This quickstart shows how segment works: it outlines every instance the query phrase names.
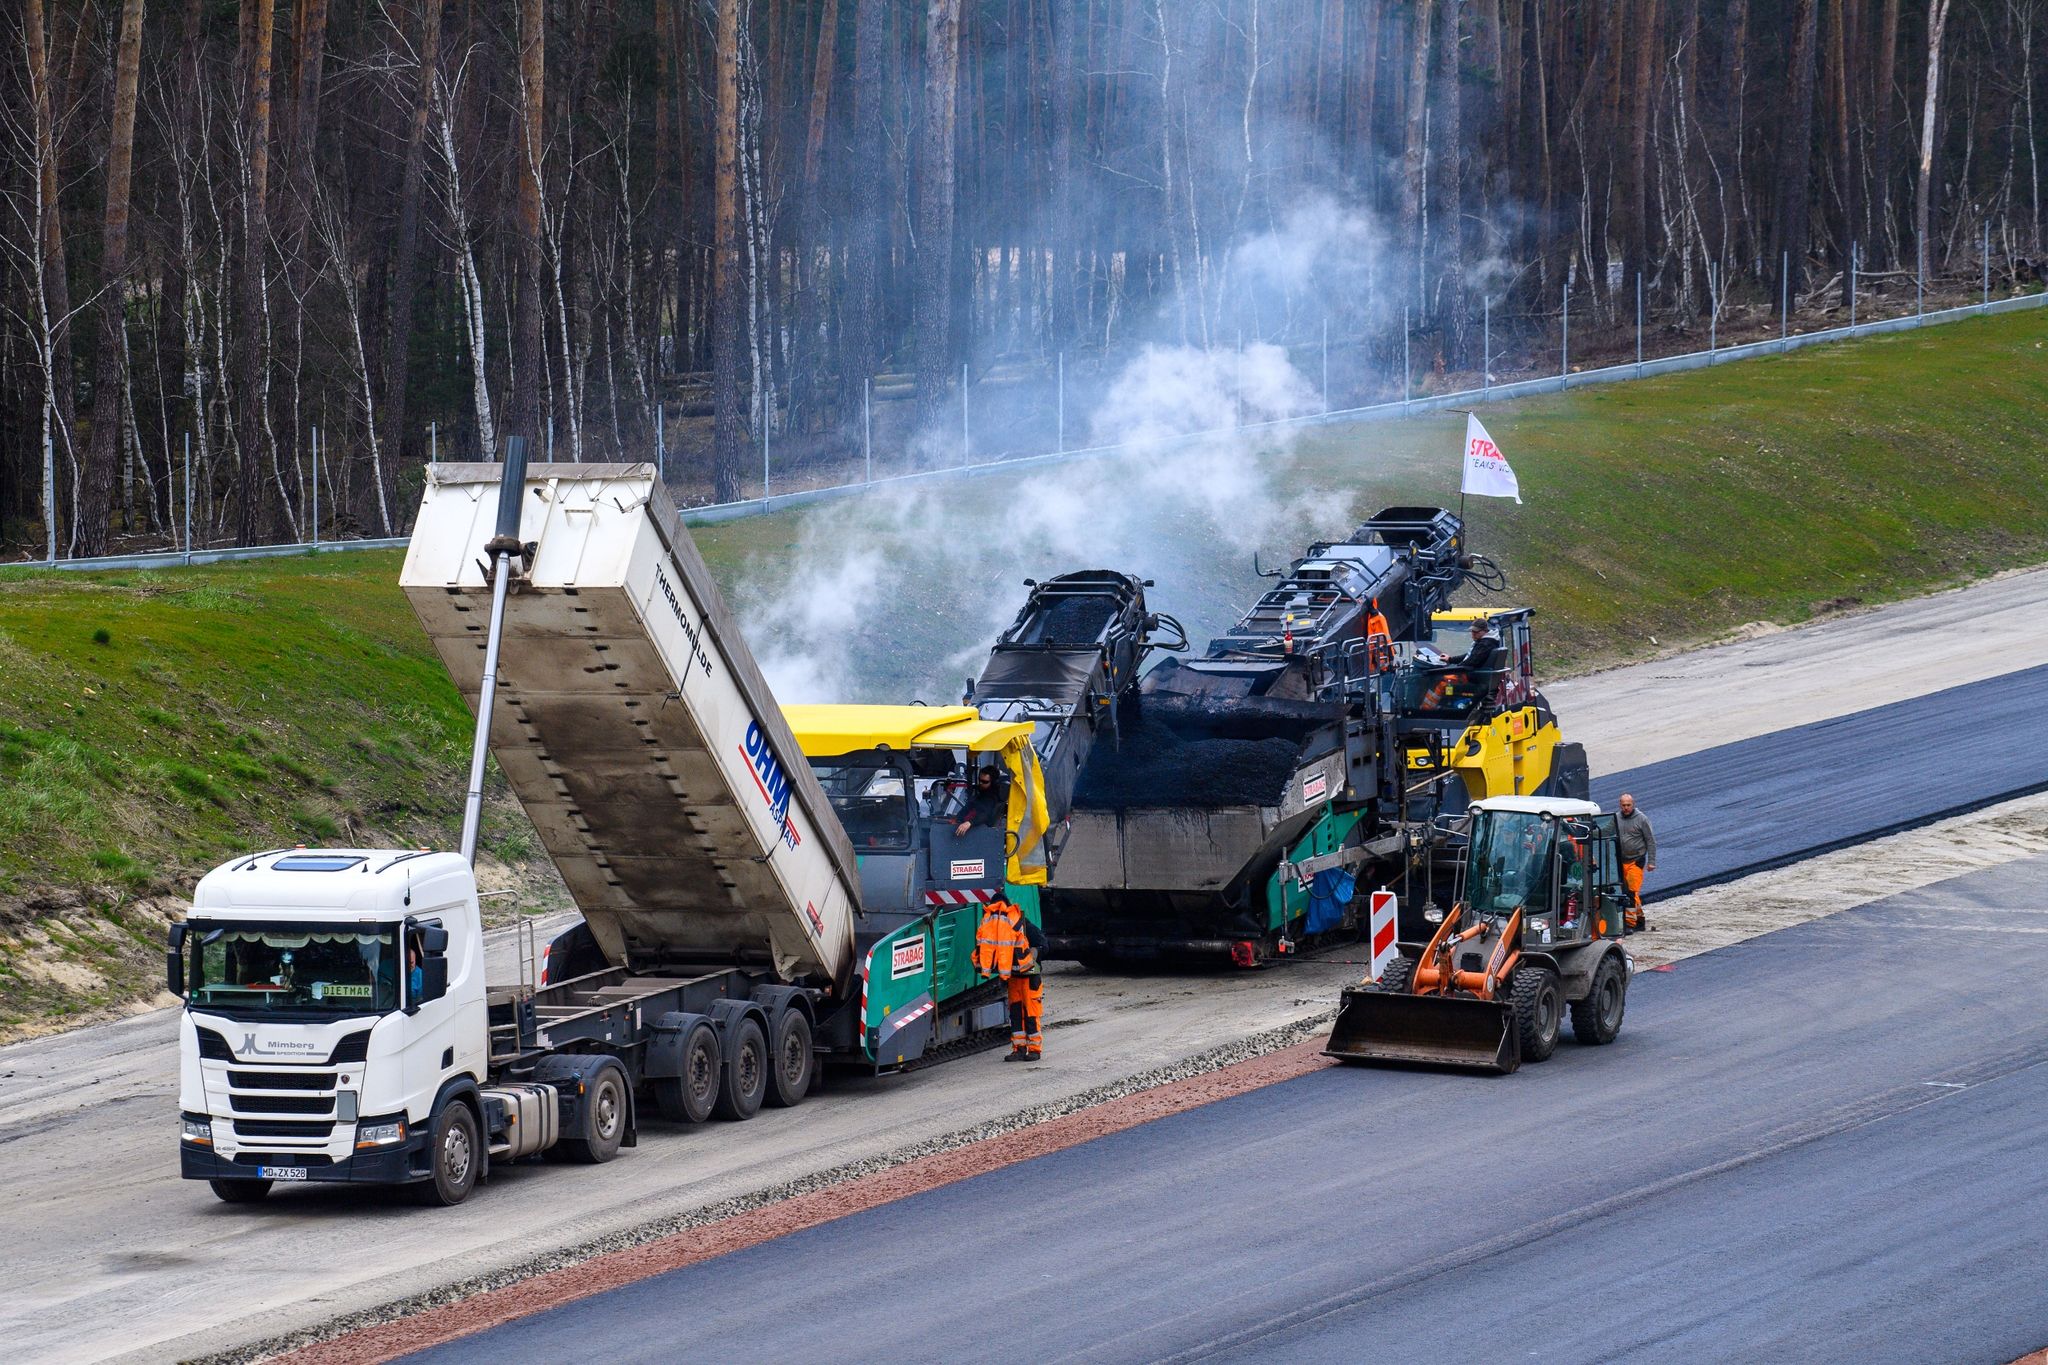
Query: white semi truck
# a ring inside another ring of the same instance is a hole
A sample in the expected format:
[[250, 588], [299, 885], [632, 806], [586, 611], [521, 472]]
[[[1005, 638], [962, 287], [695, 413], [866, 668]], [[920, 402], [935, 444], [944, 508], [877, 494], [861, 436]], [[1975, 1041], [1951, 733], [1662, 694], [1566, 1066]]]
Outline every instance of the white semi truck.
[[[981, 890], [863, 910], [859, 867], [846, 834], [649, 465], [537, 465], [529, 472], [516, 452], [504, 464], [431, 468], [401, 582], [478, 722], [461, 853], [373, 849], [279, 849], [240, 858], [207, 874], [169, 944], [167, 980], [181, 996], [181, 1171], [230, 1203], [262, 1199], [278, 1181], [410, 1185], [430, 1204], [462, 1201], [495, 1162], [546, 1152], [599, 1163], [634, 1143], [642, 1098], [673, 1120], [747, 1119], [763, 1105], [801, 1102], [823, 1060], [892, 1071], [1005, 1036], [1000, 983], [981, 983], [946, 958], [1017, 867], [1019, 830], [989, 829], [990, 856], [949, 863]], [[529, 815], [601, 948], [602, 966], [540, 985], [488, 983], [473, 859], [487, 747]]]

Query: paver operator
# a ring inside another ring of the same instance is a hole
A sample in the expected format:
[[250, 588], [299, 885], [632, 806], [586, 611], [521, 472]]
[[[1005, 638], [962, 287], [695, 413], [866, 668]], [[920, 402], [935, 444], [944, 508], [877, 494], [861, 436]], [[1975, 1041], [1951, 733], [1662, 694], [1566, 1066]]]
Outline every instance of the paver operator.
[[974, 963], [982, 976], [1006, 980], [1013, 1046], [1005, 1061], [1038, 1060], [1043, 1055], [1041, 1030], [1043, 987], [1039, 956], [1044, 946], [1041, 930], [1015, 905], [1001, 898], [991, 903], [978, 929]]
[[1619, 851], [1623, 881], [1633, 903], [1624, 915], [1629, 928], [1639, 930], [1647, 927], [1641, 896], [1645, 873], [1655, 871], [1657, 850], [1655, 835], [1649, 819], [1637, 807], [1632, 794], [1623, 793], [1618, 800]]
[[1004, 817], [995, 771], [991, 765], [978, 769], [967, 803], [955, 826], [955, 836], [964, 836], [976, 827], [1000, 827]]

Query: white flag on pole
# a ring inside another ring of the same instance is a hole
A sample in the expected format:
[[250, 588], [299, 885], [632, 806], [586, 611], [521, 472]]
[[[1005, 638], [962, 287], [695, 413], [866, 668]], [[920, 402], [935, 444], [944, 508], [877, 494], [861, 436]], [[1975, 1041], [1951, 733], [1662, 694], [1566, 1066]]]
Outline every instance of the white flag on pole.
[[1475, 414], [1468, 414], [1468, 420], [1461, 492], [1465, 494], [1499, 497], [1511, 497], [1521, 504], [1517, 478], [1504, 456]]

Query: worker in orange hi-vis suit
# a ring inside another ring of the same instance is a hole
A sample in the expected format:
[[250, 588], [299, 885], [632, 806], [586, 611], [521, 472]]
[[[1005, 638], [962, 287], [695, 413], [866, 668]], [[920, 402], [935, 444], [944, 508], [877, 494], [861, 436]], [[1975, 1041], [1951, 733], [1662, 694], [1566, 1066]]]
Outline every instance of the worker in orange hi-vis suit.
[[1630, 929], [1640, 930], [1650, 927], [1644, 915], [1641, 893], [1646, 872], [1655, 871], [1657, 851], [1656, 839], [1650, 821], [1638, 808], [1632, 794], [1622, 793], [1618, 802], [1619, 855], [1623, 880], [1632, 902], [1625, 912], [1625, 921]]
[[1041, 930], [1026, 917], [1021, 908], [1001, 898], [991, 903], [978, 928], [974, 963], [982, 976], [1006, 980], [1013, 1046], [1006, 1060], [1039, 1060], [1043, 1054], [1041, 1030], [1043, 987], [1038, 957], [1043, 945]]

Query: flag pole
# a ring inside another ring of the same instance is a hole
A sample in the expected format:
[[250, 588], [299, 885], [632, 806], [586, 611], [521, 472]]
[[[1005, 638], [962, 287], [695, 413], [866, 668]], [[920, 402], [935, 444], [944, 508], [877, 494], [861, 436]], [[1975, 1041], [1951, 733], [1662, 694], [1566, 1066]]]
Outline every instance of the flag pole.
[[[1460, 493], [1459, 516], [1462, 527], [1465, 523], [1466, 511], [1466, 492], [1464, 486], [1464, 448], [1461, 443], [1459, 460], [1460, 482]], [[1466, 409], [1447, 409], [1448, 412], [1459, 415], [1473, 416], [1472, 410]]]

